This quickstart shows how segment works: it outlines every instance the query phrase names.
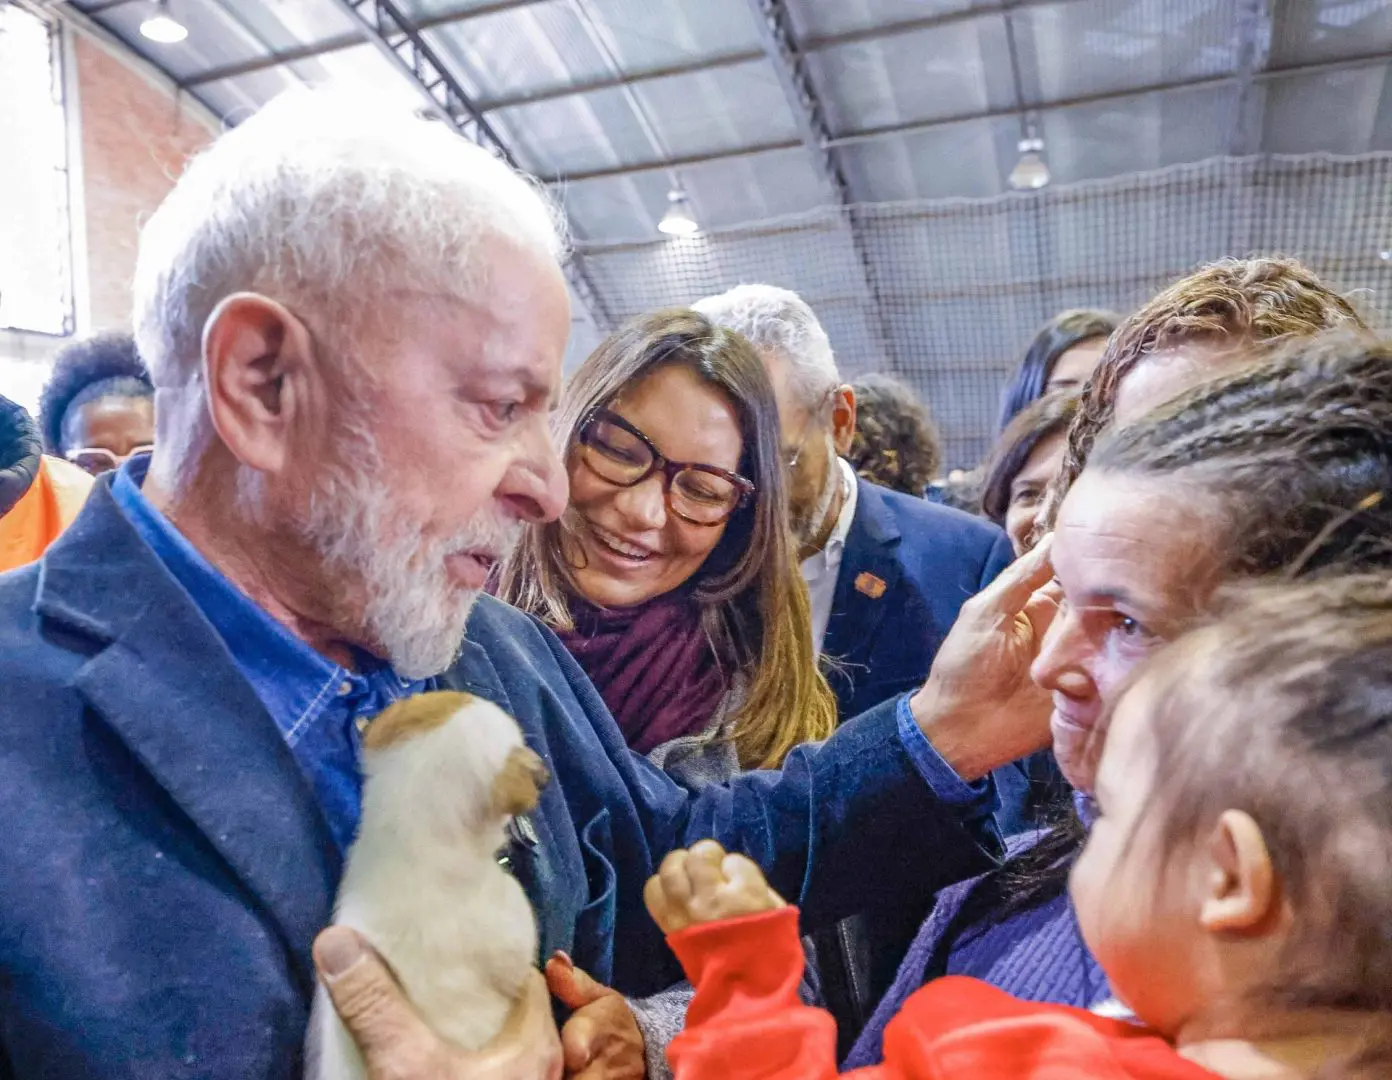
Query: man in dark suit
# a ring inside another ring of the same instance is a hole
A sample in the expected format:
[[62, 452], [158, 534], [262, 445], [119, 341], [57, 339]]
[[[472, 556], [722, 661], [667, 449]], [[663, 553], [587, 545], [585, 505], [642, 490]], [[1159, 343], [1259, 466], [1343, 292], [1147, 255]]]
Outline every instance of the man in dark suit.
[[[855, 392], [841, 381], [829, 339], [810, 307], [794, 292], [768, 285], [743, 285], [693, 305], [699, 312], [747, 336], [764, 362], [777, 397], [790, 482], [790, 513], [811, 601], [814, 638], [844, 721], [875, 708], [923, 682], [963, 603], [991, 582], [1014, 558], [1008, 537], [995, 525], [957, 510], [878, 486], [857, 477], [845, 457], [855, 432]], [[920, 919], [922, 906], [894, 904], [894, 909], [843, 924], [837, 933], [818, 937], [817, 957], [823, 985], [847, 1047], [893, 976], [895, 967]], [[999, 775], [998, 786], [1008, 789], [1009, 802], [1000, 808], [1013, 825], [1016, 800], [1024, 797], [1026, 784], [1012, 766]]]
[[[0, 848], [0, 1078], [296, 1077], [314, 977], [310, 943], [326, 922], [361, 808], [360, 733], [384, 705], [435, 687], [469, 690], [513, 713], [554, 776], [536, 813], [516, 824], [509, 858], [537, 910], [543, 958], [557, 948], [624, 995], [660, 989], [677, 971], [640, 899], [644, 883], [668, 851], [710, 835], [756, 859], [813, 926], [900, 894], [920, 895], [981, 869], [995, 848], [989, 746], [1047, 739], [1047, 712], [1007, 713], [992, 698], [932, 684], [847, 724], [823, 746], [795, 751], [784, 768], [691, 795], [629, 751], [603, 703], [556, 638], [536, 621], [478, 592], [524, 522], [551, 519], [566, 505], [565, 476], [547, 432], [570, 318], [551, 213], [534, 188], [439, 124], [314, 95], [275, 103], [223, 137], [192, 165], [144, 230], [135, 285], [137, 338], [157, 389], [157, 449], [101, 479], [80, 518], [37, 565], [0, 578], [0, 815], [9, 833]], [[642, 1072], [642, 1037], [622, 995], [563, 975], [558, 992], [576, 1011], [560, 1033], [568, 1068], [608, 1079]], [[1001, 725], [971, 745], [984, 715]]]

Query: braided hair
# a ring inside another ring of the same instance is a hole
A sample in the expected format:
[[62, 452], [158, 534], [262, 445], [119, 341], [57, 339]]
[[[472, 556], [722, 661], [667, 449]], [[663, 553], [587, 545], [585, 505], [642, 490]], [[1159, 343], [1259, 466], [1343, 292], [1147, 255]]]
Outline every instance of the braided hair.
[[[1269, 577], [1310, 578], [1317, 575], [1392, 570], [1392, 345], [1357, 332], [1333, 332], [1316, 338], [1292, 341], [1263, 362], [1198, 387], [1100, 442], [1087, 467], [1124, 476], [1167, 477], [1190, 498], [1210, 503], [1222, 526], [1214, 542], [1223, 582]], [[989, 876], [973, 893], [954, 925], [953, 934], [980, 928], [1049, 901], [1065, 889], [1068, 871], [1086, 836], [1070, 804], [1054, 807], [1057, 826], [1039, 843]]]
[[137, 352], [133, 336], [126, 333], [105, 333], [74, 343], [57, 353], [51, 375], [42, 392], [39, 409], [39, 425], [48, 453], [63, 457], [72, 447], [65, 444], [64, 431], [68, 418], [84, 405], [103, 397], [153, 398], [153, 387], [146, 369]]
[[1367, 329], [1354, 307], [1296, 260], [1282, 257], [1258, 257], [1245, 259], [1225, 259], [1208, 265], [1169, 286], [1119, 325], [1082, 393], [1078, 413], [1070, 426], [1063, 464], [1053, 483], [1036, 528], [1036, 536], [1050, 528], [1063, 497], [1081, 472], [1100, 433], [1111, 424], [1121, 383], [1131, 371], [1151, 355], [1197, 343], [1211, 344], [1223, 349], [1246, 345], [1255, 358], [1286, 341], [1338, 328]]

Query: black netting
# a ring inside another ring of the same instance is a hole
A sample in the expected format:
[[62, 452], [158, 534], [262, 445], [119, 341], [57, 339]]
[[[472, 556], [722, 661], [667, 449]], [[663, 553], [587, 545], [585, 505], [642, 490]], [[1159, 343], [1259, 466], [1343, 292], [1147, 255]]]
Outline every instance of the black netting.
[[1377, 326], [1392, 317], [1392, 154], [1352, 158], [1300, 157], [1221, 159], [1094, 183], [992, 199], [884, 204], [833, 209], [690, 238], [585, 250], [585, 267], [611, 315], [620, 320], [657, 307], [684, 304], [742, 282], [767, 282], [796, 290], [813, 306], [829, 332], [844, 376], [875, 370], [894, 373], [918, 388], [939, 421], [949, 466], [975, 465], [990, 444], [1001, 389], [1038, 326], [1061, 309], [1076, 307], [1133, 308], [1165, 284], [1203, 263], [1227, 255], [1280, 252], [1301, 258], [1334, 287], [1348, 293]]

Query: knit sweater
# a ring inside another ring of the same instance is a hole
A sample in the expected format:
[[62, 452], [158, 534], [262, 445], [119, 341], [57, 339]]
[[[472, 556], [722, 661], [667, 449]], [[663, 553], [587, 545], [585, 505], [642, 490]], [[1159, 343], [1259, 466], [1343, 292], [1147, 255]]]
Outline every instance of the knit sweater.
[[[1105, 975], [1084, 944], [1066, 891], [1043, 904], [1020, 912], [999, 923], [969, 927], [947, 936], [972, 891], [985, 879], [984, 875], [942, 889], [908, 952], [893, 983], [846, 1060], [847, 1069], [877, 1064], [882, 1058], [885, 1027], [918, 988], [938, 974], [973, 976], [1024, 1000], [1093, 1008], [1111, 996]], [[1008, 844], [1009, 857], [1029, 849], [1043, 833], [1033, 833], [1014, 838]]]

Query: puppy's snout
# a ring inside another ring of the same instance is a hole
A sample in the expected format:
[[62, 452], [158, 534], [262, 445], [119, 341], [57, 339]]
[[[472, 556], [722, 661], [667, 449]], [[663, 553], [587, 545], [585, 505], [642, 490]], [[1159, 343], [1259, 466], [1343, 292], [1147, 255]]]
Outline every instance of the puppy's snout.
[[527, 747], [520, 747], [510, 752], [494, 784], [494, 805], [500, 814], [514, 816], [529, 812], [537, 806], [541, 790], [551, 777], [541, 757]]

